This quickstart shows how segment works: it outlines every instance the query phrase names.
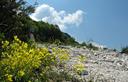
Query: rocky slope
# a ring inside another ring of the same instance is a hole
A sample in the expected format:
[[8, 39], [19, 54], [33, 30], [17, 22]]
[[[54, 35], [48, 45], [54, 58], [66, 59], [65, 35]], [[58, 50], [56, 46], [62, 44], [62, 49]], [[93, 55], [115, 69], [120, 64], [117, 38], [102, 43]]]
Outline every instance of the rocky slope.
[[[99, 49], [98, 51], [90, 50], [86, 48], [79, 48], [68, 46], [59, 46], [60, 47], [58, 48], [63, 48], [68, 50], [70, 53], [71, 58], [67, 65], [68, 67], [69, 65], [69, 70], [77, 61], [78, 63], [78, 58], [76, 58], [80, 55], [82, 55], [86, 57], [86, 59], [84, 63], [85, 67], [85, 71], [83, 71], [83, 72], [80, 76], [80, 79], [82, 76], [83, 81], [81, 82], [128, 82], [128, 54], [122, 54], [118, 52], [116, 52], [110, 49], [102, 50], [104, 49]], [[50, 48], [54, 47], [58, 47], [58, 46], [47, 46]], [[71, 75], [73, 73], [69, 71]], [[76, 78], [79, 78], [79, 77], [76, 76]], [[40, 44], [39, 46], [41, 46]]]
[[94, 82], [128, 82], [128, 55], [126, 54], [121, 54], [118, 52], [116, 52], [110, 49], [106, 50], [102, 50], [102, 49], [97, 51], [89, 50], [85, 48], [86, 49], [80, 48], [74, 48], [70, 47], [67, 49], [69, 49], [72, 56], [73, 57], [74, 57], [72, 61], [75, 61], [75, 57], [78, 55], [82, 54], [83, 55], [87, 57], [85, 58], [87, 58], [85, 62], [84, 61], [86, 70], [81, 77], [87, 81], [87, 80], [90, 81], [90, 80]]

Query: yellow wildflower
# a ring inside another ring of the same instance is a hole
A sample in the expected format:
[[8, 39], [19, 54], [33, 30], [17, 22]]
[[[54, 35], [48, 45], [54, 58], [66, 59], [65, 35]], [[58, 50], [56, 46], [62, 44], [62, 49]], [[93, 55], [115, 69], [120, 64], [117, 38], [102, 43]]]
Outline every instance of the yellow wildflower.
[[20, 70], [19, 72], [18, 70], [18, 76], [21, 77], [25, 74], [24, 71]]
[[5, 76], [7, 77], [7, 81], [12, 82], [13, 82], [12, 77], [14, 76], [10, 74], [6, 74]]

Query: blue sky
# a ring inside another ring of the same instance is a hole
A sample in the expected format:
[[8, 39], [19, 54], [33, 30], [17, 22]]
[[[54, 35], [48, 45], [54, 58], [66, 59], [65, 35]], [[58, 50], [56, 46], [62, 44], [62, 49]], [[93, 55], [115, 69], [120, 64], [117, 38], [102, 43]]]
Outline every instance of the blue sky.
[[[59, 11], [57, 12], [64, 10], [66, 13], [71, 14], [71, 15], [79, 10], [80, 10], [85, 13], [82, 13], [82, 20], [79, 25], [75, 25], [76, 23], [71, 21], [72, 25], [68, 25], [67, 24], [66, 29], [62, 30], [68, 33], [72, 36], [75, 37], [76, 40], [81, 42], [83, 41], [87, 41], [92, 40], [100, 44], [106, 45], [107, 47], [112, 48], [120, 49], [122, 47], [128, 45], [128, 36], [127, 38], [128, 32], [128, 0], [37, 0], [39, 4], [39, 5], [46, 4], [53, 8], [55, 9], [53, 10]], [[26, 0], [31, 4], [36, 0]], [[68, 23], [63, 23], [66, 24]], [[43, 12], [42, 14], [44, 14]], [[80, 14], [79, 16], [81, 16]]]

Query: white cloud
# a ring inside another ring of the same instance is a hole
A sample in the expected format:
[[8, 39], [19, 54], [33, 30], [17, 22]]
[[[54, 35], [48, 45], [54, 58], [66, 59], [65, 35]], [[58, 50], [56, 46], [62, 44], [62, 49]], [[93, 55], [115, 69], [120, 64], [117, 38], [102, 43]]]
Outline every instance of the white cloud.
[[58, 11], [54, 8], [46, 4], [44, 4], [40, 5], [40, 6], [36, 8], [35, 13], [31, 14], [30, 16], [33, 20], [37, 21], [41, 21], [41, 20], [45, 22], [48, 22], [52, 24], [56, 24], [59, 25], [60, 29], [62, 30], [67, 28], [69, 24], [70, 25], [74, 25], [79, 26], [79, 25], [82, 21], [84, 12], [81, 10], [77, 10], [76, 12], [72, 13], [68, 13], [65, 11], [64, 10]]

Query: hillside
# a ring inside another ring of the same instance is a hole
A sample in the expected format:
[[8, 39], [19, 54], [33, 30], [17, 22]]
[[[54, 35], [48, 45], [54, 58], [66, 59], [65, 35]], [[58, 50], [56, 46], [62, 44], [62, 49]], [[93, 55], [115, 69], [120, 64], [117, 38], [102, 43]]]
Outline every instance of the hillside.
[[29, 29], [32, 29], [32, 33], [33, 33], [35, 37], [35, 41], [38, 42], [42, 42], [40, 43], [44, 42], [55, 43], [59, 43], [65, 45], [77, 45], [78, 43], [79, 42], [75, 41], [76, 40], [67, 33], [65, 33], [60, 30], [58, 25], [55, 25], [43, 22], [43, 21], [38, 22], [32, 21], [36, 24], [34, 26], [36, 27], [32, 28]]
[[128, 82], [128, 47], [124, 47], [121, 52], [121, 53], [117, 51], [114, 49], [110, 49], [100, 45], [97, 45], [97, 43], [85, 42], [81, 43], [77, 42], [74, 38], [67, 33], [63, 32], [60, 30], [58, 25], [50, 24], [46, 22], [40, 21], [35, 21], [30, 18], [29, 15], [34, 12], [34, 6], [32, 5], [28, 5], [26, 1], [24, 0], [1, 0], [0, 3], [0, 71], [0, 82]]
[[128, 75], [127, 77], [128, 73], [128, 55], [126, 54], [122, 54], [118, 52], [116, 52], [110, 49], [105, 50], [101, 50], [103, 49], [97, 51], [91, 50], [80, 48], [74, 48], [72, 47], [68, 49], [71, 51], [72, 58], [73, 57], [72, 61], [76, 62], [74, 61], [76, 60], [75, 57], [76, 57], [80, 54], [81, 54], [86, 57], [85, 63], [84, 61], [86, 71], [84, 71], [81, 77], [87, 81], [87, 82], [91, 80], [91, 82], [128, 82]]
[[34, 6], [32, 5], [28, 5], [26, 1], [22, 0], [14, 1], [16, 0], [6, 0], [8, 1], [3, 0], [1, 1], [0, 2], [0, 12], [1, 10], [0, 17], [0, 41], [1, 39], [5, 40], [9, 40], [10, 41], [14, 39], [12, 38], [16, 35], [23, 41], [28, 42], [30, 40], [31, 36], [32, 35], [36, 42], [49, 42], [51, 43], [56, 42], [54, 43], [59, 42], [63, 44], [77, 44], [79, 43], [75, 41], [75, 39], [68, 34], [63, 32], [59, 29], [58, 25], [54, 25], [52, 24], [46, 23], [42, 21], [37, 22], [32, 20], [29, 16], [30, 14], [34, 12]]
[[[51, 49], [53, 47], [64, 49], [65, 49], [70, 52], [69, 53], [71, 58], [70, 59], [66, 64], [66, 70], [69, 75], [73, 75], [72, 77], [76, 79], [78, 81], [73, 81], [74, 82], [126, 82], [128, 81], [127, 77], [128, 79], [127, 73], [128, 75], [128, 55], [123, 53], [117, 52], [119, 51], [115, 51], [112, 49], [100, 49], [96, 50], [90, 49], [84, 46], [79, 48], [70, 46], [65, 46], [59, 45], [61, 46], [53, 45], [49, 45], [48, 48]], [[73, 69], [74, 65], [78, 63], [79, 63], [79, 57], [85, 58], [83, 60], [84, 67], [83, 71], [80, 72], [80, 74], [75, 73]], [[62, 73], [61, 72], [65, 70], [62, 70], [60, 67], [58, 70], [58, 72]], [[38, 45], [38, 47], [43, 47], [46, 45]], [[73, 82], [71, 81], [69, 81], [69, 82]]]

